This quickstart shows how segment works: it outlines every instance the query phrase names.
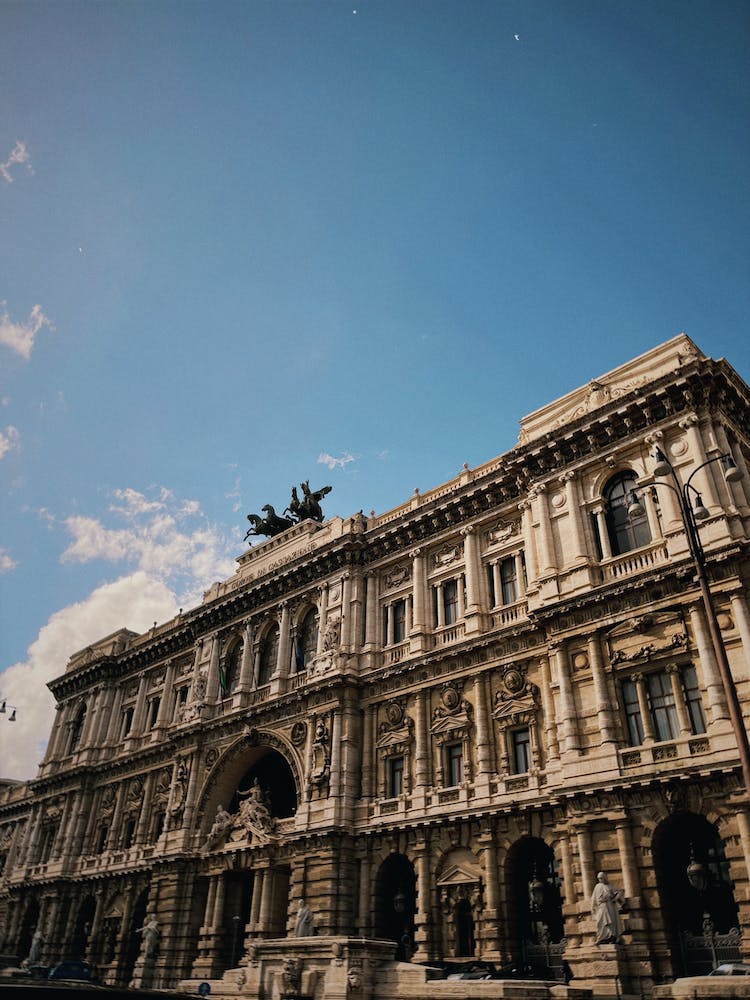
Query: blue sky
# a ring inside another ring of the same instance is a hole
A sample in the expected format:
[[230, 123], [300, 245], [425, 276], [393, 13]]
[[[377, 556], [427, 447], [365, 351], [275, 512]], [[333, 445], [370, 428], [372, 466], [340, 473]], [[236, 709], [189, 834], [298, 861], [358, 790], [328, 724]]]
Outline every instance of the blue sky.
[[0, 716], [0, 773], [20, 778], [34, 774], [52, 715], [46, 681], [62, 672], [70, 652], [122, 625], [141, 630], [196, 602], [211, 581], [231, 573], [250, 513], [268, 501], [283, 509], [293, 483], [333, 484], [327, 514], [382, 511], [514, 446], [521, 416], [684, 330], [712, 357], [725, 356], [750, 379], [748, 340], [750, 5], [745, 2], [418, 0], [227, 2], [0, 2], [0, 672], [0, 693], [18, 708], [13, 730]]

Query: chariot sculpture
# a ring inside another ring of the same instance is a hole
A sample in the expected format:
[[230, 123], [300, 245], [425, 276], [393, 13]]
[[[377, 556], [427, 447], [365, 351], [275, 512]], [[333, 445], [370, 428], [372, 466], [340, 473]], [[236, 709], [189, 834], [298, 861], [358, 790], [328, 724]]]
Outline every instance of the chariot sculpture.
[[313, 492], [307, 480], [299, 485], [303, 495], [301, 500], [296, 487], [292, 487], [290, 501], [282, 515], [278, 515], [272, 505], [266, 504], [261, 509], [266, 516], [262, 517], [256, 514], [248, 514], [247, 518], [251, 525], [246, 534], [244, 540], [254, 536], [274, 537], [294, 525], [308, 519], [320, 522], [324, 519], [320, 501], [333, 489], [329, 485]]

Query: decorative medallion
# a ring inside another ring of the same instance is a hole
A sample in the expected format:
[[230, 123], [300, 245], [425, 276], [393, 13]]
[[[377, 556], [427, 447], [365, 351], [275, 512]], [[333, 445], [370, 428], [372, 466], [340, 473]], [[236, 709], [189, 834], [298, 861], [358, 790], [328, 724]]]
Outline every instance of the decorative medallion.
[[307, 730], [305, 723], [298, 721], [293, 726], [291, 732], [291, 737], [292, 743], [296, 746], [303, 744], [306, 738]]

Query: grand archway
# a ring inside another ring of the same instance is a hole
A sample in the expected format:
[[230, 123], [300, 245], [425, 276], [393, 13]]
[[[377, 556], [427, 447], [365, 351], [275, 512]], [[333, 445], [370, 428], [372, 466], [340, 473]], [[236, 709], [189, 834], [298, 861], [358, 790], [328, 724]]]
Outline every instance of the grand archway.
[[[716, 947], [717, 940], [711, 941], [709, 937], [714, 935], [727, 942], [721, 946], [732, 948], [725, 936], [739, 924], [738, 908], [734, 898], [732, 882], [722, 840], [715, 826], [702, 816], [684, 811], [669, 817], [656, 828], [653, 839], [653, 858], [664, 928], [675, 976], [709, 972], [716, 960], [711, 954], [711, 946]], [[739, 959], [738, 955], [723, 954], [724, 960]]]
[[553, 851], [542, 839], [529, 836], [518, 840], [508, 852], [506, 875], [509, 892], [508, 924], [510, 943], [514, 961], [528, 967], [530, 971], [548, 978], [557, 974], [561, 961], [562, 948], [551, 947], [560, 943], [564, 936], [564, 929], [560, 888]]
[[414, 868], [408, 857], [402, 854], [392, 854], [382, 864], [377, 874], [375, 896], [375, 937], [397, 941], [397, 959], [407, 961], [413, 948], [416, 883]]

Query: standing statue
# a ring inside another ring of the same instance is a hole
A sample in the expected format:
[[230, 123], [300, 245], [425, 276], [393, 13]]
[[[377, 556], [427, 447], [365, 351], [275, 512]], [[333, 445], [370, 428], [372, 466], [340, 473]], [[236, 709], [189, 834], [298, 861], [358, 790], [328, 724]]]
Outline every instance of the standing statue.
[[623, 926], [620, 913], [624, 900], [624, 894], [622, 890], [616, 890], [609, 884], [607, 875], [603, 872], [599, 872], [597, 876], [597, 884], [592, 892], [591, 901], [591, 910], [596, 923], [596, 944], [616, 943], [621, 939], [623, 932]]
[[40, 962], [42, 948], [45, 942], [41, 928], [37, 926], [32, 937], [29, 954], [22, 964], [22, 966], [27, 968], [33, 966], [37, 966]]
[[313, 913], [303, 898], [300, 900], [295, 927], [295, 937], [301, 937], [313, 936], [315, 930]]
[[147, 919], [143, 926], [135, 932], [141, 935], [144, 943], [144, 957], [148, 959], [155, 956], [160, 937], [160, 932], [159, 925], [155, 918], [151, 916], [151, 920]]
[[218, 846], [225, 837], [234, 822], [233, 818], [229, 812], [225, 810], [220, 803], [217, 808], [216, 816], [208, 834], [203, 850], [208, 851]]

